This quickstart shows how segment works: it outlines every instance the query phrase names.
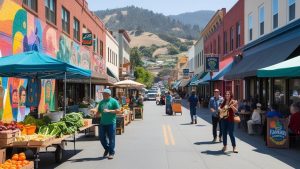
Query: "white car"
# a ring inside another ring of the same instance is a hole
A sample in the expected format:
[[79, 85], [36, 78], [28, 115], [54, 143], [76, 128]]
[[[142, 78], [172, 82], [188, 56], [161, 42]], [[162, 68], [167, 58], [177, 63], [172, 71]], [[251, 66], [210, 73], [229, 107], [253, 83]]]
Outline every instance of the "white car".
[[156, 100], [157, 93], [148, 93], [147, 96], [148, 96], [147, 100]]

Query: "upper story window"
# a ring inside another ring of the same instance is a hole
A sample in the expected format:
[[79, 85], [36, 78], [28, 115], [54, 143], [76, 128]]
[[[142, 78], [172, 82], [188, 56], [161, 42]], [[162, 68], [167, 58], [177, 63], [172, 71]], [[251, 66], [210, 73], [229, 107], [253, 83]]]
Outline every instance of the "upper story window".
[[252, 42], [253, 36], [253, 17], [251, 13], [248, 17], [248, 30], [249, 38], [248, 36], [250, 42], [251, 40]]
[[241, 44], [240, 45], [241, 33], [241, 29], [240, 22], [237, 22], [236, 27], [236, 48], [239, 48]]
[[278, 26], [278, 15], [279, 11], [278, 0], [272, 0], [272, 14], [273, 18], [272, 16], [273, 22], [273, 29], [276, 29]]
[[232, 26], [230, 29], [230, 51], [232, 51], [234, 47], [234, 29]]
[[227, 32], [224, 32], [224, 54], [227, 54], [227, 49], [228, 51], [227, 44]]
[[23, 0], [23, 4], [24, 4], [32, 10], [36, 12], [37, 12], [37, 0]]
[[46, 19], [50, 22], [54, 24], [56, 24], [56, 0], [45, 0], [45, 11]]
[[63, 6], [62, 9], [62, 30], [67, 33], [69, 34], [70, 32], [70, 14], [68, 10], [66, 10]]
[[295, 19], [296, 13], [296, 0], [288, 0], [289, 11], [288, 9], [289, 13], [289, 21], [291, 21]]
[[263, 35], [264, 33], [264, 29], [265, 15], [265, 11], [264, 6], [260, 6], [259, 9], [259, 26], [260, 30], [259, 28], [260, 35]]
[[74, 39], [75, 39], [79, 41], [80, 41], [80, 23], [78, 19], [74, 17], [73, 28], [73, 33]]
[[100, 55], [103, 56], [103, 41], [100, 40]]

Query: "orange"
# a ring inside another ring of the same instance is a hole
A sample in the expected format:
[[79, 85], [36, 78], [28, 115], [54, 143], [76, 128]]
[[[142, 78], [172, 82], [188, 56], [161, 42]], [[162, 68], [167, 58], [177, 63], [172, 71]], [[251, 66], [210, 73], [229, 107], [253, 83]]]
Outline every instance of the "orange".
[[25, 153], [23, 152], [18, 154], [20, 155], [24, 155], [25, 157]]
[[23, 161], [26, 160], [26, 157], [23, 155], [19, 156], [18, 159], [19, 161]]
[[13, 155], [12, 160], [18, 161], [19, 157], [18, 155]]

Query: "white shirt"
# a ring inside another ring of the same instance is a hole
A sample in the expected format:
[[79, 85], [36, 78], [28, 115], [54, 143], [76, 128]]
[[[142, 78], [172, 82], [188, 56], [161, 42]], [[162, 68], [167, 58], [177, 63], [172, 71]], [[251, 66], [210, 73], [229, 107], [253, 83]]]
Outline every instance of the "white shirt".
[[261, 115], [260, 117], [261, 110], [259, 109], [255, 109], [252, 114], [251, 120], [254, 122], [252, 123], [261, 124]]

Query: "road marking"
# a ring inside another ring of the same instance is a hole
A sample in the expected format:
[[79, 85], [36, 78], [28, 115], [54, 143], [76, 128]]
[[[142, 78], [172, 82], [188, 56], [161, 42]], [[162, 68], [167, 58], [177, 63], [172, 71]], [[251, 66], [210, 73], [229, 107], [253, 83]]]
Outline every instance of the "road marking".
[[168, 128], [168, 132], [170, 137], [171, 143], [174, 147], [175, 144], [175, 140], [174, 137], [172, 133], [171, 127], [168, 125], [167, 128]]
[[164, 138], [165, 145], [169, 145], [169, 141], [166, 127], [164, 124], [162, 127]]

